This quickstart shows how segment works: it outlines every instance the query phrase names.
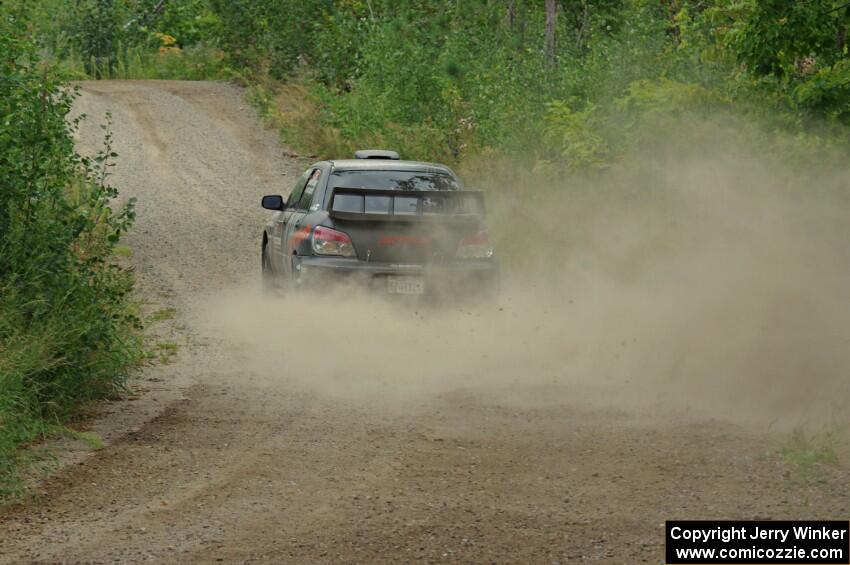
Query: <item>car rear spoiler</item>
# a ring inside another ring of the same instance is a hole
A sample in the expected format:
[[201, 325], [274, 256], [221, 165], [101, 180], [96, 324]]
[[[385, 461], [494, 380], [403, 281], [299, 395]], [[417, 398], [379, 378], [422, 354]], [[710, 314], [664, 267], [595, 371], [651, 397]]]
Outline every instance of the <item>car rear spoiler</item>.
[[429, 220], [450, 221], [454, 220], [459, 221], [478, 220], [484, 217], [485, 212], [483, 194], [477, 191], [432, 191], [398, 190], [338, 187], [333, 189], [328, 207], [329, 215], [333, 219], [407, 222]]

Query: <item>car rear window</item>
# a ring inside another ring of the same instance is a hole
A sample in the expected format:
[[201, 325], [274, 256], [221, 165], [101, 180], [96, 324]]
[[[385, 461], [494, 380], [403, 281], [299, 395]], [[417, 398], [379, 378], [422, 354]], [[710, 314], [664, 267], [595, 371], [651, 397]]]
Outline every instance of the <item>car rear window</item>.
[[453, 177], [445, 173], [421, 171], [353, 170], [339, 170], [332, 173], [330, 181], [330, 187], [360, 188], [392, 190], [400, 190], [445, 191], [460, 190], [460, 186]]

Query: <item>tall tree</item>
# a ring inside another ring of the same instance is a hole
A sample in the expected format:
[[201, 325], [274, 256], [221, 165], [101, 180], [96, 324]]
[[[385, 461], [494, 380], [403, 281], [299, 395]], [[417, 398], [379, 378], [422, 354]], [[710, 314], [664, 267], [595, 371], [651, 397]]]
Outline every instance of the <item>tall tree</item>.
[[556, 56], [556, 35], [557, 13], [557, 0], [545, 0], [545, 35], [546, 55], [547, 63], [551, 66], [555, 66]]
[[506, 13], [506, 23], [509, 29], [509, 30], [513, 31], [513, 28], [516, 14], [515, 11], [515, 0], [507, 0]]

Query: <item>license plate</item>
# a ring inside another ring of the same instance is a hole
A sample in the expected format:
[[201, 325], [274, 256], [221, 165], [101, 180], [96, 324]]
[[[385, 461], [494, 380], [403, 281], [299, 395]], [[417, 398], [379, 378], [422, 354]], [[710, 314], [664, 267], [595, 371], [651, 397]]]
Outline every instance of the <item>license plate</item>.
[[422, 277], [404, 276], [389, 276], [387, 279], [387, 289], [389, 293], [394, 294], [420, 295], [424, 293], [424, 280]]

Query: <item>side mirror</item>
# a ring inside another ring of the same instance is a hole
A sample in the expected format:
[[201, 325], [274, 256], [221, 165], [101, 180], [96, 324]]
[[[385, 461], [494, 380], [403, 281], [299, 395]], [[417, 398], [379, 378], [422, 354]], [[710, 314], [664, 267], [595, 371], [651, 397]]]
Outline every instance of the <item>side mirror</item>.
[[285, 209], [285, 204], [282, 196], [276, 195], [267, 195], [262, 198], [261, 203], [262, 207], [269, 210], [282, 211]]

